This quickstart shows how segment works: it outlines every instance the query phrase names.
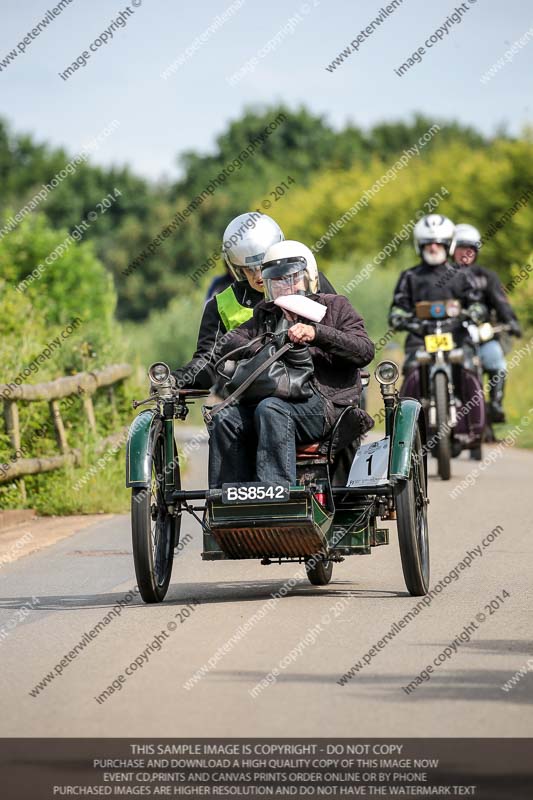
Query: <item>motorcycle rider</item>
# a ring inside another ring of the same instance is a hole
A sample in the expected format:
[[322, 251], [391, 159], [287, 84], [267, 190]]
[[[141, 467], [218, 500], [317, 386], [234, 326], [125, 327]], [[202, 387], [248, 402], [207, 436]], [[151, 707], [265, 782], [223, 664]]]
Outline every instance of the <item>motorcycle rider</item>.
[[[521, 337], [521, 330], [515, 314], [507, 299], [504, 289], [496, 273], [478, 264], [477, 258], [481, 245], [481, 237], [479, 231], [471, 224], [457, 224], [449, 253], [459, 269], [467, 271], [471, 275], [480, 294], [481, 301], [486, 307], [490, 316], [497, 321], [508, 325], [510, 335]], [[501, 343], [497, 337], [481, 344], [479, 352], [483, 369], [489, 377], [490, 395], [490, 416], [493, 423], [506, 422], [503, 407], [503, 397], [507, 371], [505, 358]]]
[[[480, 302], [480, 294], [465, 272], [457, 269], [447, 261], [455, 229], [453, 222], [445, 216], [438, 214], [431, 214], [423, 217], [416, 224], [413, 231], [415, 252], [421, 257], [420, 263], [402, 272], [395, 288], [388, 318], [391, 328], [396, 331], [406, 330], [408, 334], [405, 344], [406, 353], [403, 370], [405, 375], [416, 366], [415, 352], [424, 345], [422, 321], [415, 318], [415, 304], [422, 301], [439, 301], [457, 298], [475, 321], [482, 321], [485, 311]], [[467, 333], [458, 325], [454, 335], [461, 346], [468, 352]]]
[[[225, 229], [222, 242], [222, 252], [225, 263], [233, 278], [232, 284], [206, 302], [200, 325], [196, 350], [191, 360], [184, 366], [173, 372], [178, 388], [210, 389], [216, 380], [212, 365], [220, 355], [220, 344], [226, 334], [252, 317], [254, 308], [263, 298], [264, 287], [261, 275], [261, 263], [269, 247], [284, 240], [284, 235], [281, 229], [271, 217], [256, 211], [242, 214], [233, 219]], [[335, 293], [334, 289], [324, 275], [320, 273], [320, 291]]]
[[[264, 257], [262, 271], [266, 298], [256, 306], [252, 318], [231, 332], [221, 345], [222, 355], [246, 344], [265, 331], [286, 332], [288, 339], [297, 345], [308, 344], [314, 368], [311, 396], [286, 400], [271, 395], [253, 403], [233, 402], [209, 422], [209, 486], [216, 489], [221, 483], [257, 480], [275, 484], [286, 481], [293, 485], [296, 481], [296, 445], [325, 439], [344, 409], [349, 407], [335, 436], [333, 448], [340, 449], [373, 426], [372, 418], [356, 405], [359, 386], [359, 368], [367, 365], [373, 358], [374, 346], [365, 329], [363, 320], [345, 296], [318, 293], [319, 275], [315, 258], [311, 250], [300, 242], [282, 241], [270, 247]], [[305, 295], [328, 308], [322, 322], [310, 324], [302, 322], [272, 302], [278, 297], [292, 294]]]

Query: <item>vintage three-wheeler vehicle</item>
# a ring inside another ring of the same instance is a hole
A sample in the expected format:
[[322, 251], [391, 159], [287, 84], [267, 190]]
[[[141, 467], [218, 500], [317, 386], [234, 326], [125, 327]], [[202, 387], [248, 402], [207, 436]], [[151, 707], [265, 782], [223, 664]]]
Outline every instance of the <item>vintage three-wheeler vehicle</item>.
[[[146, 400], [133, 402], [135, 407], [149, 403], [151, 407], [140, 412], [131, 425], [126, 449], [126, 483], [132, 490], [131, 512], [134, 562], [140, 594], [147, 604], [164, 600], [170, 581], [175, 550], [178, 546], [183, 512], [193, 515], [203, 532], [202, 560], [259, 559], [263, 565], [304, 561], [311, 584], [324, 586], [331, 580], [333, 564], [351, 555], [369, 554], [374, 547], [389, 544], [389, 530], [377, 525], [379, 520], [396, 520], [403, 573], [408, 592], [421, 596], [428, 591], [429, 563], [427, 509], [427, 483], [424, 415], [417, 400], [399, 397], [396, 386], [400, 370], [393, 361], [382, 361], [375, 370], [384, 405], [385, 436], [380, 440], [358, 445], [348, 478], [338, 485], [331, 474], [333, 429], [328, 449], [323, 442], [297, 448], [297, 485], [271, 485], [254, 482], [239, 485], [223, 484], [221, 489], [182, 490], [179, 457], [174, 434], [174, 420], [185, 420], [190, 402], [207, 396], [208, 391], [177, 389], [167, 364], [157, 363], [150, 367], [151, 396]], [[365, 386], [369, 380], [369, 373], [361, 373]]]

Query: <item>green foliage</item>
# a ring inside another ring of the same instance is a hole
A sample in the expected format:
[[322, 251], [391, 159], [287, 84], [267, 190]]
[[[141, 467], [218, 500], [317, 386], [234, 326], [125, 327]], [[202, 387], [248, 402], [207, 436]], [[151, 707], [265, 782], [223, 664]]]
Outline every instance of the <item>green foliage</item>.
[[187, 363], [195, 352], [199, 326], [204, 306], [204, 290], [195, 288], [190, 294], [181, 293], [172, 299], [168, 307], [160, 311], [154, 311], [145, 323], [125, 325], [125, 331], [128, 342], [128, 360], [141, 365], [144, 376], [150, 363], [159, 360], [165, 361], [174, 369]]
[[533, 328], [533, 251], [527, 260], [523, 261], [519, 264], [514, 265], [511, 271], [510, 286], [511, 290], [508, 296], [510, 301], [523, 324]]
[[80, 320], [67, 340], [61, 340], [61, 346], [55, 356], [40, 368], [41, 375], [50, 378], [109, 363], [120, 346], [118, 330], [114, 318], [116, 295], [111, 277], [103, 265], [96, 257], [92, 243], [79, 243], [69, 238], [66, 230], [51, 230], [43, 214], [25, 220], [14, 232], [0, 240], [0, 276], [5, 281], [4, 290], [0, 299], [0, 336], [11, 337], [0, 348], [3, 357], [2, 366], [6, 373], [15, 375], [38, 355], [55, 336], [60, 335], [73, 320]]
[[[509, 433], [516, 446], [533, 449], [533, 416], [530, 412], [533, 408], [533, 360], [531, 355], [524, 355], [517, 366], [509, 370], [504, 403], [507, 421], [505, 425], [497, 425], [497, 438], [502, 439]], [[524, 331], [523, 338], [517, 341], [512, 352], [506, 355], [508, 363], [512, 361], [513, 354], [533, 342], [533, 326]]]
[[[364, 258], [352, 256], [345, 264], [334, 263], [327, 269], [327, 277], [333, 284], [337, 292], [345, 295], [360, 314], [364, 317], [366, 329], [374, 342], [379, 342], [388, 332], [387, 316], [395, 284], [401, 269], [410, 266], [408, 257], [393, 270], [378, 267], [368, 276], [350, 290], [345, 290], [352, 280], [364, 270], [368, 263]], [[394, 340], [402, 342], [405, 335], [399, 334]], [[379, 351], [376, 358], [377, 362], [383, 358], [383, 353]]]
[[[14, 288], [66, 238], [66, 230], [53, 231], [42, 215], [36, 215], [0, 241], [0, 383], [40, 383], [81, 371], [98, 369], [124, 359], [124, 346], [121, 332], [114, 318], [116, 295], [110, 275], [95, 256], [92, 244], [74, 242], [22, 292]], [[36, 507], [43, 513], [57, 513], [59, 507], [63, 512], [104, 510], [107, 496], [112, 503], [107, 508], [115, 507], [121, 494], [107, 488], [102, 497], [100, 507], [88, 497], [95, 487], [92, 483], [74, 496], [64, 470], [25, 478], [29, 507]], [[21, 431], [21, 457], [25, 458], [59, 454], [48, 402], [18, 403]], [[93, 397], [99, 438], [115, 432], [131, 418], [131, 386], [121, 385], [115, 388], [112, 401], [104, 388]], [[82, 466], [76, 472], [87, 470], [93, 458], [93, 437], [89, 434], [81, 397], [73, 396], [59, 402], [69, 445], [84, 453]], [[0, 508], [21, 506], [20, 491], [15, 483], [0, 486]], [[14, 452], [7, 435], [3, 430], [0, 436], [0, 463], [9, 463]], [[101, 488], [107, 484], [99, 473], [95, 484]], [[72, 328], [68, 327], [73, 319], [82, 320]], [[111, 462], [102, 472], [111, 470]]]
[[75, 469], [71, 467], [54, 472], [25, 478], [27, 491], [32, 498], [32, 505], [39, 515], [58, 515], [112, 513], [125, 513], [129, 506], [131, 492], [125, 488], [124, 471], [125, 456], [123, 450], [109, 460], [79, 491], [75, 490], [76, 483], [86, 475], [90, 465], [98, 461], [98, 456], [88, 451], [85, 457], [83, 467]]

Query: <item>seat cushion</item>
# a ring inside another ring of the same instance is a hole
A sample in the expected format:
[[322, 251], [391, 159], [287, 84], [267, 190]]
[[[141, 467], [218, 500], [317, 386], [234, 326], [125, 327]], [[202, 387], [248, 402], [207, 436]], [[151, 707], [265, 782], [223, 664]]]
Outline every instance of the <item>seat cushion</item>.
[[298, 458], [305, 457], [313, 457], [317, 455], [319, 451], [320, 446], [321, 442], [315, 442], [313, 443], [298, 445], [296, 449], [296, 453]]

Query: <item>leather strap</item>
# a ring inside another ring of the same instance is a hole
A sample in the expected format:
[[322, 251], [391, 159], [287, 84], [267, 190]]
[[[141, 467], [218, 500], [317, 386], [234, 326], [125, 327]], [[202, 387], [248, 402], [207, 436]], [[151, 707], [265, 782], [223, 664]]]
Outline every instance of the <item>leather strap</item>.
[[219, 366], [229, 360], [232, 360], [233, 356], [239, 352], [249, 349], [252, 346], [257, 343], [267, 339], [268, 337], [273, 338], [272, 334], [267, 332], [259, 335], [248, 341], [244, 344], [237, 347], [222, 356], [214, 363], [213, 367], [218, 374], [222, 375]]
[[253, 382], [253, 381], [273, 363], [286, 353], [292, 346], [292, 342], [288, 342], [273, 354], [251, 374], [248, 377], [239, 387], [222, 402], [215, 406], [210, 408], [206, 406], [202, 408], [204, 420], [208, 425], [214, 417], [225, 408], [232, 404]]

